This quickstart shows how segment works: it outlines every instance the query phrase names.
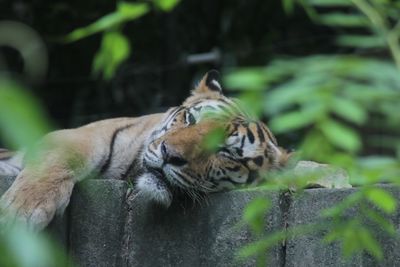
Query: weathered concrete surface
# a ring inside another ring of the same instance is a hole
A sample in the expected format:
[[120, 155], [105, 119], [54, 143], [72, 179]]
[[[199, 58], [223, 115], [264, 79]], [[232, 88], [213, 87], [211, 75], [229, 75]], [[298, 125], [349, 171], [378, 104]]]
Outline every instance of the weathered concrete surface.
[[[234, 191], [225, 193], [215, 194], [209, 196], [208, 204], [190, 206], [190, 205], [183, 206], [177, 203], [167, 210], [151, 205], [140, 196], [135, 196], [129, 200], [129, 211], [127, 223], [125, 229], [124, 249], [121, 258], [120, 266], [230, 266], [255, 266], [254, 260], [243, 263], [235, 260], [236, 253], [242, 246], [247, 244], [252, 240], [251, 233], [245, 227], [239, 227], [244, 208], [252, 200], [258, 197], [271, 199], [272, 210], [266, 217], [266, 230], [271, 231], [280, 229], [283, 223], [280, 208], [278, 193], [270, 193], [263, 191]], [[277, 246], [269, 256], [269, 266], [280, 266], [282, 262], [281, 251]]]
[[73, 259], [82, 267], [88, 266], [95, 267], [111, 267], [116, 266], [118, 256], [121, 250], [122, 232], [125, 219], [125, 211], [124, 206], [127, 189], [127, 185], [125, 182], [116, 180], [91, 180], [78, 184], [74, 191], [70, 205], [69, 236], [69, 246]]
[[69, 209], [67, 209], [63, 215], [56, 215], [55, 217], [46, 229], [46, 232], [48, 232], [54, 241], [58, 243], [59, 245], [67, 250], [68, 250], [69, 240], [68, 234], [69, 224], [68, 219]]
[[[289, 267], [330, 266], [371, 266], [400, 266], [400, 243], [398, 239], [389, 236], [381, 230], [378, 238], [382, 246], [385, 256], [382, 262], [377, 262], [370, 256], [366, 254], [360, 255], [356, 255], [351, 258], [346, 260], [341, 257], [341, 251], [339, 243], [327, 244], [322, 242], [325, 233], [324, 231], [318, 232], [317, 230], [315, 234], [309, 234], [292, 239], [287, 241], [286, 251], [285, 266]], [[323, 220], [319, 214], [323, 209], [332, 207], [357, 189], [309, 189], [297, 197], [293, 197], [288, 213], [288, 226], [291, 227], [311, 223], [322, 222]], [[388, 218], [393, 223], [399, 235], [400, 219], [400, 214], [398, 210], [397, 212]], [[400, 194], [398, 188], [385, 186], [387, 190], [393, 194], [398, 199], [400, 199]], [[350, 210], [347, 216], [350, 217], [356, 216], [358, 212], [357, 208]]]
[[363, 258], [363, 266], [377, 267], [379, 266], [383, 267], [390, 266], [400, 266], [400, 209], [400, 188], [398, 187], [387, 185], [382, 185], [381, 187], [394, 196], [397, 200], [398, 204], [398, 208], [395, 213], [390, 216], [385, 216], [394, 226], [396, 230], [397, 237], [390, 236], [382, 230], [379, 230], [379, 227], [374, 229], [378, 229], [378, 233], [377, 238], [381, 245], [384, 253], [384, 259], [380, 262], [378, 262], [372, 257], [366, 254]]
[[[309, 189], [300, 194], [282, 197], [278, 194], [260, 190], [241, 190], [210, 195], [207, 202], [200, 205], [175, 201], [168, 210], [149, 203], [142, 197], [134, 193], [128, 194], [128, 187], [125, 182], [112, 180], [91, 180], [80, 184], [74, 191], [70, 206], [61, 222], [52, 222], [60, 238], [80, 266], [124, 266], [191, 266], [256, 266], [254, 261], [239, 262], [234, 259], [238, 249], [253, 240], [251, 233], [244, 227], [239, 227], [244, 208], [253, 199], [260, 197], [270, 199], [272, 208], [266, 216], [265, 230], [270, 231], [284, 229], [284, 225], [293, 226], [321, 221], [320, 211], [333, 206], [358, 189]], [[342, 259], [339, 243], [329, 244], [320, 243], [325, 232], [314, 233], [287, 240], [286, 246], [279, 245], [270, 251], [268, 266], [302, 267], [315, 266], [362, 266], [366, 267], [379, 266], [400, 266], [400, 240], [387, 235], [382, 230], [377, 237], [383, 246], [385, 256], [382, 262], [377, 262], [367, 254], [357, 255], [348, 260]], [[394, 225], [396, 230], [400, 235], [400, 210], [388, 218]], [[396, 199], [400, 200], [400, 190], [395, 186], [383, 185]], [[10, 183], [0, 180], [0, 194], [8, 187]], [[356, 208], [348, 213], [349, 217], [354, 216], [357, 212]]]
[[[323, 233], [318, 232], [315, 234], [309, 234], [289, 240], [286, 245], [286, 267], [333, 266], [331, 267], [342, 266], [361, 266], [361, 257], [356, 257], [346, 262], [340, 257], [341, 253], [339, 244], [322, 244]], [[311, 189], [304, 191], [301, 195], [292, 197], [292, 202], [288, 211], [288, 226], [291, 227], [313, 223], [321, 222], [320, 212], [324, 209], [331, 207], [342, 200], [351, 193], [355, 189]]]

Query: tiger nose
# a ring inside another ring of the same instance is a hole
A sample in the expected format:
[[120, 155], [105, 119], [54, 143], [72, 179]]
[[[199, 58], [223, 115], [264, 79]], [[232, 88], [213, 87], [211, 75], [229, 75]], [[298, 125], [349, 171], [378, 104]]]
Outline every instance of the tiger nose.
[[161, 146], [161, 151], [163, 159], [165, 164], [169, 164], [177, 166], [182, 166], [186, 164], [187, 162], [184, 158], [177, 153], [176, 153], [171, 149], [168, 146], [165, 142], [166, 141], [163, 141], [160, 146]]

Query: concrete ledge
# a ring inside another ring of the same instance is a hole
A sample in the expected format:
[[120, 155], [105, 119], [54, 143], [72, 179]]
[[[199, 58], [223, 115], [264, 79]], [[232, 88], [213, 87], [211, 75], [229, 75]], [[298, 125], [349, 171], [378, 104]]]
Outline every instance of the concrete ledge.
[[111, 267], [116, 266], [117, 260], [121, 250], [121, 246], [122, 234], [125, 217], [125, 199], [127, 188], [126, 182], [115, 180], [91, 180], [78, 184], [74, 190], [70, 205], [69, 224], [69, 247], [74, 260], [81, 266], [98, 266]]
[[[394, 224], [398, 237], [393, 237], [379, 230], [377, 238], [381, 245], [384, 253], [384, 258], [382, 262], [378, 262], [371, 256], [365, 253], [361, 255], [355, 255], [351, 258], [347, 259], [342, 258], [339, 243], [327, 244], [322, 242], [325, 232], [319, 232], [298, 237], [294, 239], [288, 240], [286, 250], [286, 267], [293, 267], [324, 266], [362, 266], [366, 267], [385, 266], [400, 266], [400, 240], [398, 239], [400, 232], [400, 211], [398, 210], [391, 216], [385, 216]], [[311, 223], [322, 222], [323, 218], [319, 215], [322, 210], [333, 206], [357, 190], [355, 189], [310, 189], [304, 191], [304, 193], [292, 199], [288, 214], [287, 222], [289, 227], [299, 225]], [[398, 187], [384, 185], [383, 188], [389, 192], [398, 200], [400, 199], [400, 191]], [[357, 207], [348, 210], [347, 219], [356, 216], [359, 212]]]
[[[167, 210], [151, 205], [139, 196], [133, 196], [128, 202], [129, 213], [125, 230], [124, 250], [121, 256], [121, 266], [254, 266], [256, 262], [252, 261], [244, 263], [234, 261], [237, 250], [252, 240], [251, 233], [239, 225], [244, 208], [252, 200], [259, 197], [272, 199], [273, 210], [266, 218], [266, 228], [271, 231], [280, 229], [283, 223], [281, 219], [278, 194], [259, 191], [234, 191], [221, 194], [209, 195], [208, 204], [198, 205], [183, 205], [177, 201], [172, 207]], [[282, 264], [279, 248], [275, 248], [269, 258], [271, 266], [278, 266]]]
[[[323, 244], [322, 240], [324, 233], [319, 232], [315, 234], [308, 234], [294, 239], [288, 240], [286, 248], [286, 267], [293, 267], [326, 266], [363, 266], [361, 256], [357, 256], [347, 261], [341, 259], [341, 253], [339, 244]], [[311, 189], [305, 191], [300, 195], [292, 199], [290, 207], [288, 211], [288, 226], [290, 227], [323, 221], [319, 214], [322, 210], [333, 206], [352, 193], [355, 189]]]
[[[125, 182], [113, 180], [91, 180], [80, 184], [75, 190], [66, 216], [60, 222], [52, 222], [60, 238], [80, 266], [235, 266], [255, 266], [254, 259], [243, 263], [235, 261], [235, 255], [238, 249], [253, 240], [251, 232], [244, 227], [238, 227], [244, 209], [251, 200], [260, 197], [270, 199], [272, 208], [266, 216], [265, 231], [273, 231], [292, 226], [320, 221], [319, 212], [339, 202], [357, 189], [314, 189], [306, 190], [300, 195], [282, 196], [278, 193], [256, 190], [241, 190], [210, 195], [206, 203], [194, 205], [186, 200], [176, 200], [168, 210], [147, 202], [143, 197], [132, 192]], [[280, 244], [269, 252], [268, 266], [284, 266], [291, 267], [319, 266], [400, 266], [400, 240], [387, 236], [383, 232], [378, 235], [386, 255], [382, 262], [377, 262], [368, 255], [358, 255], [348, 260], [342, 260], [338, 243], [329, 245], [321, 243], [323, 232], [287, 240], [286, 245]], [[400, 212], [398, 211], [389, 218], [394, 223], [396, 230], [400, 231]], [[385, 188], [394, 195], [396, 199], [400, 199], [400, 191], [397, 187], [385, 185]], [[10, 183], [0, 181], [0, 190], [5, 190]], [[356, 209], [347, 216], [354, 216]]]

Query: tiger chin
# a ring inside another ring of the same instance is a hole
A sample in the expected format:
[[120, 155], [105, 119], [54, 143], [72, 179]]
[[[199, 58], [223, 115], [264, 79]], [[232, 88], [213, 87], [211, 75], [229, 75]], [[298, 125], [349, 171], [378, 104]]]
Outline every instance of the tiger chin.
[[[251, 119], [237, 102], [223, 95], [217, 71], [213, 70], [206, 73], [187, 99], [180, 106], [171, 108], [166, 112], [134, 118], [118, 118], [99, 121], [73, 129], [59, 130], [48, 134], [36, 145], [35, 160], [27, 160], [26, 153], [22, 152], [13, 153], [0, 149], [0, 178], [6, 176], [16, 176], [15, 180], [0, 200], [0, 208], [10, 216], [26, 224], [33, 230], [41, 230], [47, 226], [56, 213], [62, 213], [68, 205], [73, 188], [76, 183], [94, 174], [109, 179], [131, 180], [140, 194], [168, 208], [176, 194], [185, 194], [193, 198], [203, 194], [231, 189], [239, 185], [254, 183], [260, 172], [283, 167], [289, 155], [279, 147], [274, 136], [263, 122]], [[215, 150], [205, 149], [204, 142], [207, 136], [217, 128], [223, 131], [225, 139]]]

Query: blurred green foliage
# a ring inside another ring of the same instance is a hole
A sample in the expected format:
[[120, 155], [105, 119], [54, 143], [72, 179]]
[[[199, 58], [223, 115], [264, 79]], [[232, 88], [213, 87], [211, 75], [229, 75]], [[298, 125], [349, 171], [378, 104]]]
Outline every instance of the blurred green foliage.
[[154, 1], [142, 2], [129, 2], [121, 1], [117, 2], [116, 11], [104, 16], [87, 26], [77, 29], [76, 29], [64, 37], [63, 40], [67, 42], [74, 42], [97, 33], [103, 32], [101, 45], [94, 58], [92, 68], [93, 74], [97, 75], [102, 74], [102, 77], [107, 80], [111, 79], [119, 65], [130, 56], [131, 51], [131, 47], [129, 42], [122, 32], [122, 28], [127, 22], [135, 20], [149, 13], [152, 5], [158, 10], [165, 12], [171, 11], [179, 2], [179, 0], [152, 0]]
[[100, 49], [96, 54], [93, 63], [92, 69], [94, 74], [100, 74], [102, 71], [104, 76], [107, 79], [111, 78], [119, 64], [123, 61], [129, 56], [131, 48], [128, 40], [124, 35], [117, 31], [110, 31], [103, 34], [102, 42]]
[[221, 144], [223, 144], [226, 138], [226, 134], [223, 128], [218, 127], [214, 129], [204, 137], [204, 138], [201, 145], [203, 149], [207, 150], [205, 151], [213, 152], [217, 150]]
[[[337, 40], [338, 45], [352, 47], [358, 51], [367, 51], [372, 48], [387, 49], [394, 60], [388, 58], [365, 57], [366, 53], [347, 55], [313, 55], [301, 58], [279, 59], [272, 61], [267, 67], [251, 67], [232, 70], [226, 77], [226, 84], [235, 90], [247, 89], [241, 94], [245, 95], [251, 92], [254, 96], [252, 106], [262, 106], [262, 113], [271, 119], [269, 125], [275, 134], [284, 134], [296, 131], [306, 132], [298, 149], [301, 158], [330, 164], [343, 167], [349, 172], [352, 184], [359, 186], [358, 190], [340, 203], [323, 212], [321, 223], [312, 227], [313, 232], [325, 229], [326, 233], [325, 242], [341, 242], [343, 250], [343, 255], [347, 257], [364, 250], [379, 260], [383, 259], [384, 254], [376, 237], [380, 228], [390, 235], [395, 235], [394, 226], [383, 215], [392, 214], [397, 210], [397, 203], [393, 196], [383, 188], [377, 187], [376, 183], [387, 182], [399, 184], [400, 170], [400, 143], [399, 132], [400, 118], [398, 110], [398, 104], [400, 100], [400, 7], [397, 1], [363, 0], [331, 0], [327, 1], [307, 0], [287, 0], [282, 2], [288, 14], [293, 12], [299, 3], [314, 22], [341, 29], [345, 34], [339, 36]], [[309, 233], [310, 228], [305, 225], [296, 230], [290, 228], [274, 233], [266, 233], [256, 242], [245, 247], [238, 255], [245, 257], [257, 256], [259, 264], [264, 265], [263, 256], [266, 250], [287, 238], [291, 238], [290, 232], [301, 234]], [[389, 140], [380, 144], [393, 152], [393, 156], [372, 155], [364, 156], [363, 145], [377, 137], [371, 137], [363, 130], [372, 125], [385, 131], [379, 138]], [[268, 176], [263, 187], [271, 189], [289, 189], [292, 185], [303, 186], [309, 177], [302, 177], [288, 170], [274, 177]], [[256, 236], [260, 237], [260, 230], [254, 227], [262, 222], [263, 216], [248, 215], [267, 211], [264, 204], [257, 201], [248, 205], [242, 219], [249, 224]]]
[[43, 234], [34, 234], [25, 227], [15, 222], [11, 227], [2, 227], [2, 231], [0, 234], [0, 266], [5, 267], [43, 267], [45, 266], [70, 267], [74, 266], [71, 260], [65, 255], [60, 246], [47, 236]]
[[[284, 133], [301, 129], [307, 127], [311, 127], [310, 136], [322, 136], [331, 142], [319, 142], [318, 137], [306, 138], [307, 145], [301, 149], [308, 159], [318, 159], [328, 154], [330, 159], [322, 159], [332, 161], [329, 151], [341, 148], [344, 153], [355, 153], [361, 149], [361, 140], [359, 135], [352, 126], [361, 126], [367, 122], [370, 112], [384, 116], [387, 120], [381, 121], [388, 127], [394, 127], [400, 120], [397, 110], [397, 102], [400, 96], [400, 79], [395, 65], [383, 61], [352, 56], [326, 56], [318, 55], [299, 59], [281, 60], [273, 61], [269, 66], [255, 70], [251, 68], [236, 71], [225, 80], [228, 86], [234, 88], [242, 87], [249, 80], [249, 88], [258, 88], [252, 105], [262, 105], [264, 114], [272, 118], [269, 125], [275, 134]], [[315, 145], [321, 152], [319, 156], [314, 153]], [[262, 88], [268, 88], [267, 92]]]
[[[4, 76], [0, 78], [0, 137], [10, 149], [29, 149], [29, 157], [35, 154], [31, 147], [52, 128], [40, 104], [23, 85], [9, 77]], [[155, 1], [139, 3], [118, 2], [116, 11], [103, 17], [86, 27], [75, 30], [62, 39], [67, 42], [73, 42], [99, 32], [104, 32], [101, 46], [94, 59], [92, 71], [96, 74], [102, 73], [105, 79], [111, 78], [119, 64], [129, 56], [131, 48], [127, 39], [122, 33], [121, 28], [127, 22], [138, 18], [148, 13], [152, 4], [156, 9], [167, 12], [180, 2], [178, 0], [153, 0]], [[64, 250], [48, 236], [42, 233], [33, 233], [23, 225], [8, 217], [0, 208], [0, 267], [34, 267], [55, 266], [59, 267], [74, 266], [72, 260], [67, 257]], [[45, 61], [23, 62], [29, 65], [34, 63], [37, 68], [41, 68]], [[21, 47], [20, 43], [9, 42], [6, 44], [17, 50]], [[24, 32], [18, 32], [18, 28], [14, 28], [14, 36], [27, 34]], [[28, 51], [18, 51], [22, 54]], [[27, 61], [31, 58], [23, 58]], [[77, 162], [69, 162], [73, 164]]]
[[8, 79], [0, 79], [0, 134], [3, 140], [7, 143], [10, 148], [16, 149], [25, 148], [30, 146], [50, 130], [50, 126], [40, 105], [35, 98], [31, 95], [16, 82]]
[[147, 3], [138, 3], [118, 2], [117, 5], [116, 11], [102, 17], [88, 26], [82, 28], [76, 29], [70, 33], [65, 37], [65, 41], [70, 42], [76, 41], [89, 36], [93, 34], [109, 30], [115, 28], [121, 27], [125, 23], [131, 20], [134, 20], [144, 15], [149, 11], [149, 7]]
[[[0, 134], [3, 140], [13, 149], [29, 148], [33, 145], [45, 134], [51, 129], [50, 124], [37, 100], [20, 84], [4, 77], [0, 79]], [[10, 219], [0, 210], [0, 266], [5, 267], [21, 267], [64, 266], [73, 266], [72, 262], [67, 257], [58, 244], [44, 234], [34, 234], [25, 227]], [[13, 223], [7, 223], [8, 220]]]

